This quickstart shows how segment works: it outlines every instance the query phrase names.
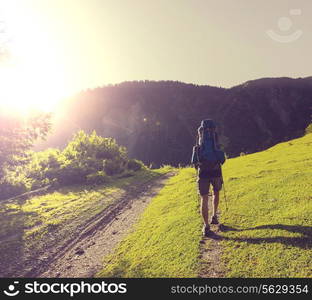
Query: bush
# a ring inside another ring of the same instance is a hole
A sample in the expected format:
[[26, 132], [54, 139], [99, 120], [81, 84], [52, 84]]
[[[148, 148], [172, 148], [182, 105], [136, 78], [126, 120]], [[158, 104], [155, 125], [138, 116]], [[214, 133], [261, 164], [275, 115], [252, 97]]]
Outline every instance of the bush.
[[119, 158], [114, 158], [116, 159], [108, 159], [103, 161], [103, 166], [104, 170], [107, 175], [111, 176], [122, 173], [126, 168], [126, 163], [128, 163], [124, 160]]
[[29, 164], [25, 168], [25, 173], [27, 178], [31, 179], [32, 183], [32, 189], [36, 189], [51, 183], [54, 181], [59, 173], [61, 166], [64, 162], [64, 158], [60, 150], [56, 149], [49, 149], [42, 151], [38, 152], [34, 152], [31, 157]]
[[65, 166], [64, 166], [57, 172], [56, 177], [57, 175], [57, 180], [61, 185], [82, 184], [86, 183], [86, 176], [91, 172], [87, 172], [89, 171], [85, 169], [78, 165], [70, 164]]
[[79, 166], [85, 176], [95, 173], [99, 171], [104, 171], [109, 176], [121, 173], [125, 169], [125, 165], [127, 161], [126, 149], [118, 145], [114, 139], [97, 136], [95, 131], [90, 135], [80, 130], [74, 137], [64, 150], [63, 153], [67, 164], [72, 165]]
[[98, 172], [87, 175], [86, 178], [87, 184], [99, 185], [102, 184], [106, 183], [110, 181], [110, 178], [106, 175], [104, 171], [98, 171]]
[[0, 200], [2, 200], [10, 198], [24, 193], [28, 191], [25, 185], [21, 182], [9, 182], [5, 180], [3, 180], [0, 184]]
[[100, 170], [103, 166], [102, 161], [106, 159], [126, 159], [126, 148], [119, 146], [113, 138], [104, 138], [97, 135], [95, 131], [90, 135], [89, 135], [82, 131], [79, 131], [74, 137], [72, 141], [69, 142], [63, 153], [66, 159], [70, 161], [88, 162], [88, 166], [92, 162], [93, 166]]
[[139, 170], [144, 164], [136, 160], [128, 161], [126, 149], [118, 145], [114, 139], [97, 136], [95, 131], [89, 135], [80, 130], [68, 144], [63, 151], [56, 149], [49, 149], [38, 152], [33, 152], [27, 165], [22, 168], [6, 171], [6, 177], [7, 183], [3, 185], [2, 190], [5, 197], [17, 194], [21, 191], [40, 188], [49, 184], [64, 186], [74, 184], [101, 184], [107, 182], [110, 176], [121, 174], [126, 171]]
[[127, 168], [130, 170], [136, 171], [140, 170], [145, 167], [142, 161], [141, 161], [134, 159], [130, 159], [127, 164]]

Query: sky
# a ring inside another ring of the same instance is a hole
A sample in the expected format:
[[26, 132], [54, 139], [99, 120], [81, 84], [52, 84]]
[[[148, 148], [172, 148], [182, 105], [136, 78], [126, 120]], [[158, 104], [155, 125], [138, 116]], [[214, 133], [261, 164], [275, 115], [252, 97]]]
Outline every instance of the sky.
[[267, 77], [304, 77], [312, 75], [311, 47], [312, 43], [312, 0], [274, 0], [270, 1], [252, 0], [59, 0], [0, 0], [0, 81], [4, 82], [5, 89], [0, 92], [1, 99], [20, 99], [25, 93], [32, 96], [33, 102], [39, 104], [44, 94], [47, 103], [84, 89], [133, 80], [175, 80], [194, 84], [231, 87], [252, 79]]

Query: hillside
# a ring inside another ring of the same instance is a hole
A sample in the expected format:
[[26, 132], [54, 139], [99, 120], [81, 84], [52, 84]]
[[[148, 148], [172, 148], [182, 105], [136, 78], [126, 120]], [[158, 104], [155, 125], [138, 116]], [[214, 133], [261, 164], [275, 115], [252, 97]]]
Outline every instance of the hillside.
[[297, 79], [285, 78], [266, 78], [250, 81], [235, 87], [227, 89], [208, 86], [201, 86], [170, 81], [161, 81], [157, 82], [149, 81], [129, 82], [83, 91], [63, 104], [62, 112], [55, 116], [54, 131], [45, 143], [37, 144], [37, 150], [49, 146], [63, 147], [75, 131], [82, 129], [90, 132], [95, 129], [97, 133], [105, 137], [111, 136], [117, 139], [118, 143], [125, 146], [129, 151], [130, 156], [141, 160], [147, 164], [153, 163], [156, 167], [162, 164], [188, 164], [192, 147], [195, 142], [195, 134], [201, 120], [209, 117], [216, 120], [221, 141], [229, 157], [237, 156], [242, 152], [250, 153], [266, 149], [277, 143], [300, 136], [310, 121], [312, 102], [312, 79], [310, 77]]
[[148, 206], [134, 230], [116, 249], [114, 253], [104, 259], [104, 269], [96, 275], [100, 277], [256, 277], [312, 277], [312, 209], [311, 196], [312, 156], [311, 151], [312, 133], [300, 138], [279, 144], [265, 151], [227, 160], [224, 166], [224, 174], [228, 211], [223, 198], [220, 205], [221, 221], [224, 225], [224, 232], [216, 231], [212, 237], [201, 239], [201, 220], [195, 182], [195, 171], [191, 168], [182, 168], [177, 176], [173, 177]]

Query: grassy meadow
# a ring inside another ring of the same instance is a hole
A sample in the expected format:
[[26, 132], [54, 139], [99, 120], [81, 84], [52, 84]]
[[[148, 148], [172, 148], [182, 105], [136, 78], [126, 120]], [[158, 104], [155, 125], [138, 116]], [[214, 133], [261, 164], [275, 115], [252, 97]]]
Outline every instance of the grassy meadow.
[[96, 275], [100, 277], [193, 277], [197, 275], [199, 250], [198, 245], [201, 238], [201, 222], [198, 216], [198, 205], [197, 196], [193, 188], [195, 188], [194, 184], [195, 174], [192, 169], [180, 169], [178, 174], [170, 179], [166, 185], [152, 201], [143, 214], [139, 222], [132, 233], [122, 242], [114, 254], [105, 259], [106, 268]]
[[[221, 249], [221, 262], [225, 277], [312, 277], [312, 196], [311, 189], [312, 167], [312, 133], [298, 139], [279, 144], [265, 151], [230, 159], [225, 164], [223, 168], [228, 210], [225, 210], [225, 202], [222, 196], [220, 205], [221, 221], [228, 230], [219, 233]], [[180, 170], [151, 202], [131, 234], [122, 241], [113, 254], [104, 259], [104, 269], [96, 275], [102, 277], [197, 277], [200, 270], [200, 258], [201, 222], [195, 180], [195, 171], [191, 167]]]
[[225, 168], [226, 185], [229, 203], [229, 212], [222, 215], [222, 221], [234, 230], [222, 234], [224, 238], [222, 242], [223, 252], [222, 256], [228, 277], [312, 277], [312, 190], [311, 186], [312, 170], [312, 133], [301, 138], [280, 144], [265, 151], [229, 160]]

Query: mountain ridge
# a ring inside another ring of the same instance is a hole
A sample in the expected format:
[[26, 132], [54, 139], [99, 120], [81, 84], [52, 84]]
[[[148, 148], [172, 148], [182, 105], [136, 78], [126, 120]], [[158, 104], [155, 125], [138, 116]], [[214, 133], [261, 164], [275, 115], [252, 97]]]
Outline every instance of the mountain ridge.
[[207, 118], [213, 118], [217, 123], [221, 143], [229, 157], [237, 156], [242, 152], [254, 152], [263, 150], [285, 140], [299, 137], [310, 122], [310, 118], [312, 103], [312, 77], [298, 78], [281, 77], [283, 78], [263, 78], [248, 81], [240, 85], [229, 88], [216, 87], [205, 85], [197, 85], [175, 81], [130, 81], [83, 91], [79, 93], [67, 101], [63, 108], [67, 126], [64, 128], [64, 120], [55, 125], [55, 134], [38, 148], [53, 147], [61, 147], [78, 128], [89, 132], [95, 129], [99, 135], [114, 137], [118, 143], [127, 147], [130, 156], [140, 159], [148, 164], [152, 163], [156, 166], [163, 164], [189, 164], [191, 150], [196, 138], [196, 130], [201, 120]]

